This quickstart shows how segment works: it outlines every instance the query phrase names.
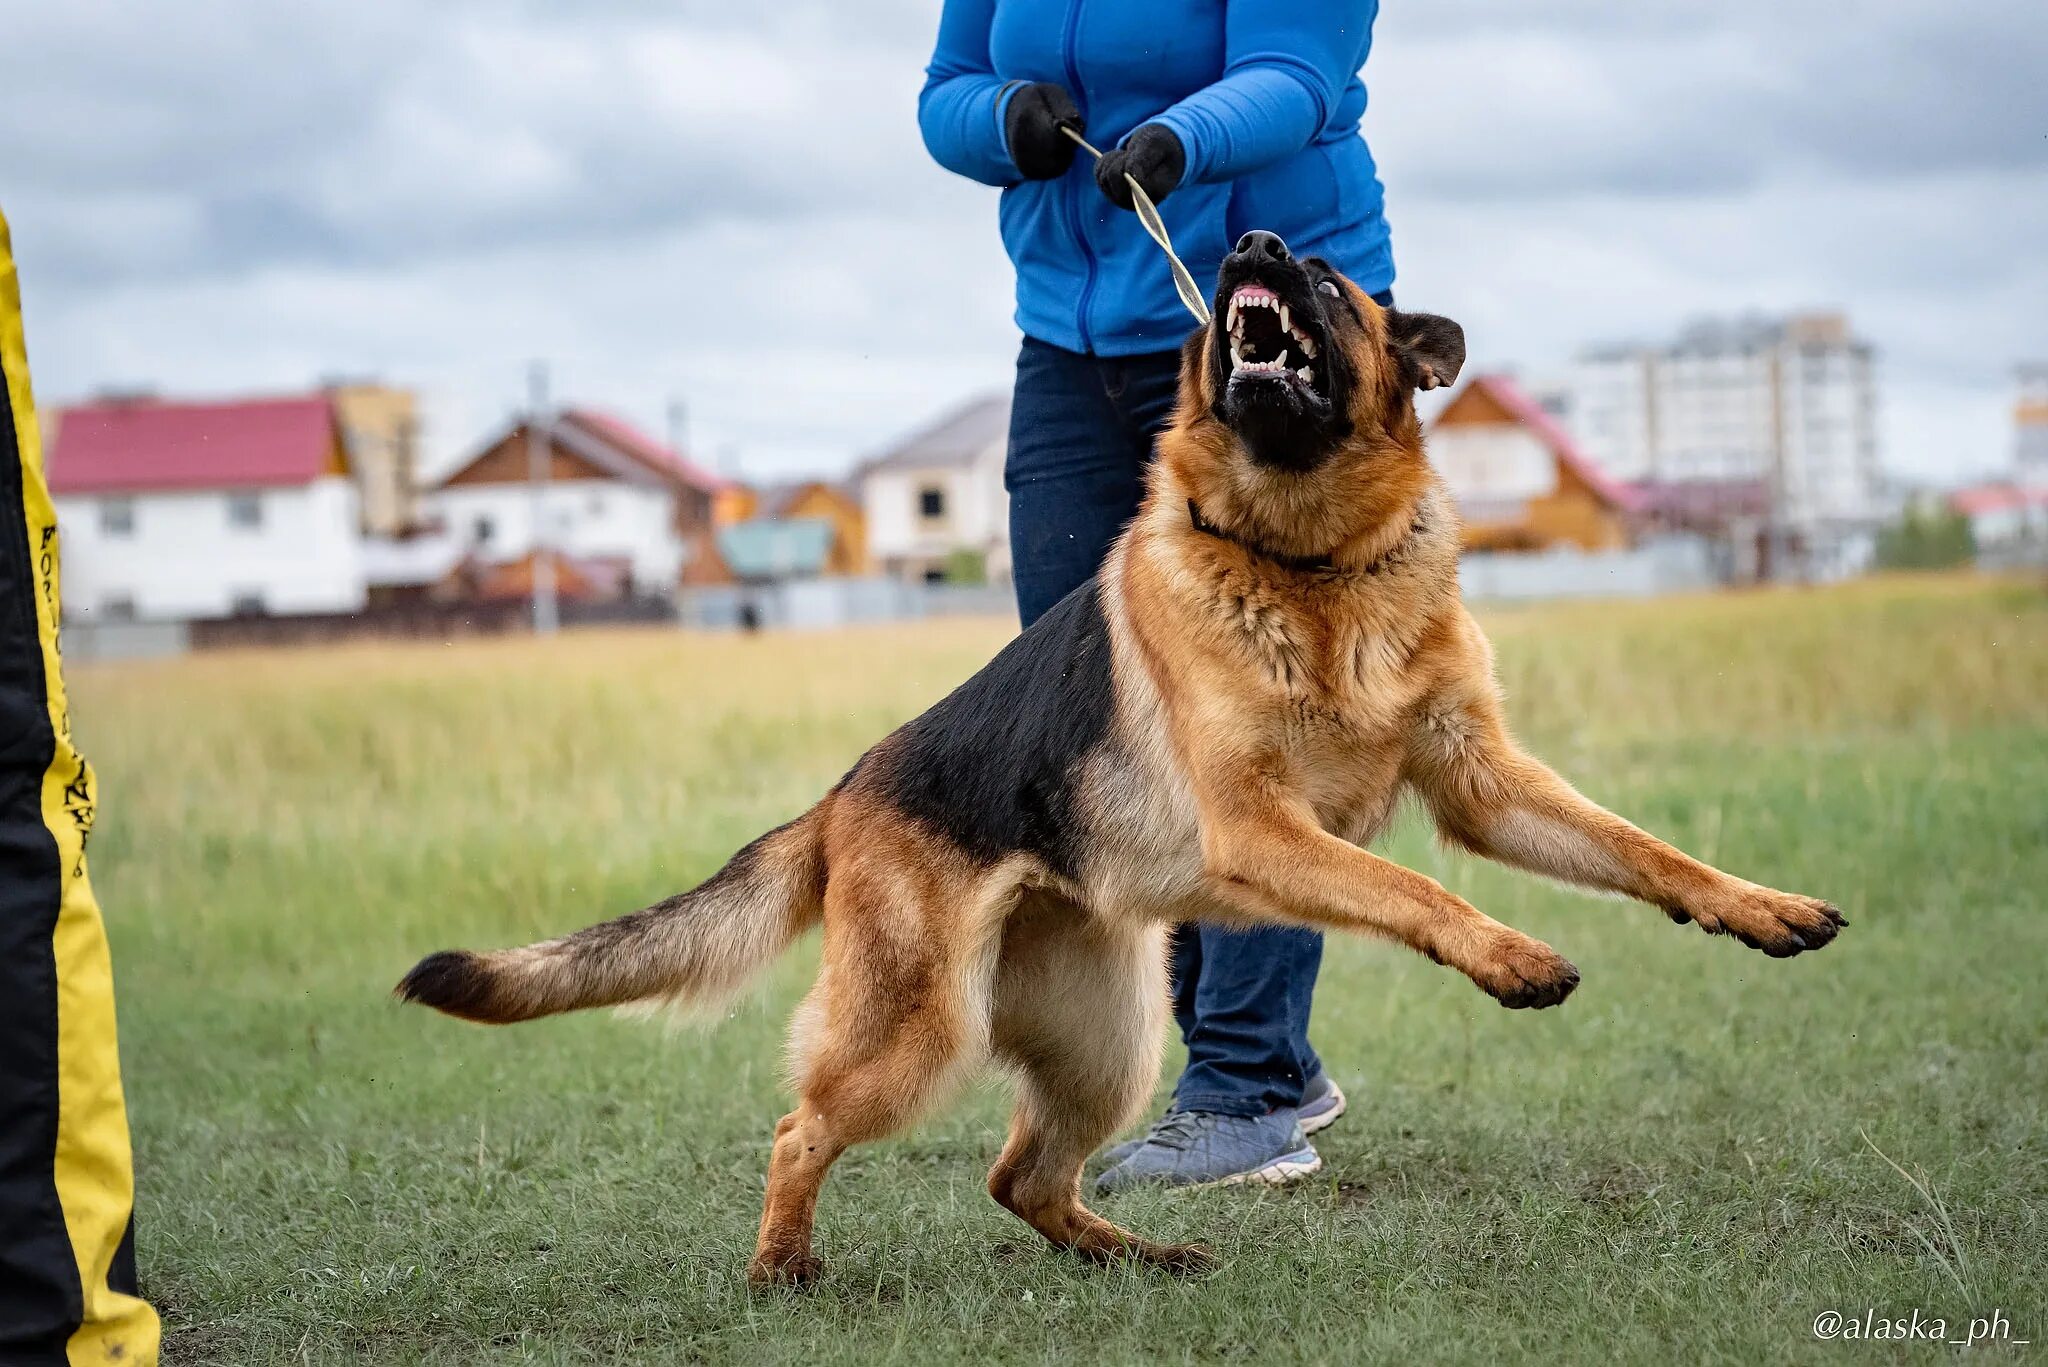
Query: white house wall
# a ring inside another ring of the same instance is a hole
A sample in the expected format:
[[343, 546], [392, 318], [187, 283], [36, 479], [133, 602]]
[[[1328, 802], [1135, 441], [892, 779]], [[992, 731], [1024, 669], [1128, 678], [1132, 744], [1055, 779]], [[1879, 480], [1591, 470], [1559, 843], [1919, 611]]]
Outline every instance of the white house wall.
[[[675, 501], [672, 492], [608, 479], [550, 481], [542, 496], [548, 549], [574, 557], [623, 557], [629, 560], [636, 585], [646, 590], [673, 586], [681, 566], [682, 544], [674, 529]], [[450, 535], [463, 547], [475, 547], [487, 561], [508, 561], [523, 557], [534, 549], [534, 498], [527, 484], [454, 485], [435, 492], [429, 500], [432, 510], [444, 518]], [[476, 533], [487, 522], [490, 535], [479, 544]]]
[[142, 620], [189, 620], [230, 616], [239, 597], [254, 597], [271, 614], [318, 614], [361, 610], [365, 602], [365, 576], [358, 536], [358, 494], [349, 479], [332, 475], [303, 486], [248, 491], [260, 501], [260, 526], [240, 528], [229, 523], [230, 492], [222, 490], [151, 493], [120, 497], [132, 510], [132, 532], [110, 536], [102, 523], [103, 505], [116, 500], [104, 495], [67, 495], [56, 498], [62, 549], [62, 595], [65, 612], [76, 620], [101, 619], [124, 602]]
[[[861, 486], [869, 553], [877, 561], [941, 559], [957, 551], [968, 550], [988, 556], [991, 573], [1008, 572], [1008, 499], [1002, 480], [1003, 446], [999, 443], [970, 464], [952, 464], [920, 470], [886, 469], [869, 472]], [[946, 513], [942, 518], [926, 520], [919, 513], [921, 490], [935, 485], [944, 492]]]

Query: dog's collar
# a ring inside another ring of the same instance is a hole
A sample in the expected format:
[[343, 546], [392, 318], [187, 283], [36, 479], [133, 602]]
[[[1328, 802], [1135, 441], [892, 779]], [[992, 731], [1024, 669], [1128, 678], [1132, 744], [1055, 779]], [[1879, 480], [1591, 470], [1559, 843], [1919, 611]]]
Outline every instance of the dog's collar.
[[[1313, 557], [1283, 554], [1225, 531], [1205, 519], [1194, 499], [1189, 497], [1187, 504], [1191, 524], [1196, 531], [1237, 545], [1256, 556], [1297, 572], [1336, 571], [1341, 569], [1331, 554]], [[1369, 575], [1378, 574], [1403, 558], [1410, 544], [1426, 525], [1424, 513], [1419, 508], [1413, 522], [1401, 539], [1368, 564], [1358, 567], [1354, 572]]]

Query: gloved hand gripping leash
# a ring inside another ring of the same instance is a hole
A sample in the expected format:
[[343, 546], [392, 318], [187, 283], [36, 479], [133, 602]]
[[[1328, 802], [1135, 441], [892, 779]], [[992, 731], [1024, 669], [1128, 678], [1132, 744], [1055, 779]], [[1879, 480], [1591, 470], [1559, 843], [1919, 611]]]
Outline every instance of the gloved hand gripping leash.
[[[1153, 202], [1134, 177], [1126, 174], [1125, 178], [1131, 189], [1136, 212], [1145, 229], [1167, 256], [1180, 299], [1201, 325], [1207, 325], [1212, 320], [1205, 299], [1191, 274], [1175, 253], [1166, 229]], [[1104, 155], [1069, 124], [1062, 123], [1057, 126], [1071, 140], [1098, 160]]]

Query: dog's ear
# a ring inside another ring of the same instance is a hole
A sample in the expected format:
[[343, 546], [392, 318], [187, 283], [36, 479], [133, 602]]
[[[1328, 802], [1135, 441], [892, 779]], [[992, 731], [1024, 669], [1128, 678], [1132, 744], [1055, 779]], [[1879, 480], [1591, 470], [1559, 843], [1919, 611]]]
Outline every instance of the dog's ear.
[[1462, 326], [1447, 318], [1427, 313], [1406, 313], [1391, 308], [1384, 311], [1390, 347], [1403, 367], [1404, 377], [1412, 388], [1426, 390], [1449, 385], [1455, 381], [1464, 363], [1466, 351]]

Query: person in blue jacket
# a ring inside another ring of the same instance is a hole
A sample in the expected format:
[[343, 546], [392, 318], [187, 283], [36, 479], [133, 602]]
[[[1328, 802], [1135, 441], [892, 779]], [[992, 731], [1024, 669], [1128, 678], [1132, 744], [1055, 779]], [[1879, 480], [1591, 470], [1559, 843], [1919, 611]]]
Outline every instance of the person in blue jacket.
[[[1173, 288], [1167, 262], [1132, 213], [1127, 173], [1147, 191], [1196, 280], [1212, 280], [1232, 243], [1254, 228], [1278, 233], [1296, 255], [1321, 255], [1386, 304], [1394, 273], [1381, 185], [1358, 123], [1368, 100], [1361, 77], [1377, 0], [946, 0], [918, 114], [926, 147], [942, 167], [1000, 189], [1000, 232], [1017, 273], [1016, 320], [1024, 335], [1017, 364], [1006, 470], [1016, 597], [1026, 626], [1091, 575], [1139, 502], [1155, 435], [1168, 424], [1177, 386], [1179, 344], [1193, 325]], [[1112, 1191], [1139, 1182], [1289, 1181], [1321, 1166], [1307, 1135], [1334, 1121], [1346, 1105], [1306, 1037], [1322, 937], [1293, 929], [1240, 932], [1187, 924], [1173, 938], [1174, 1009], [1189, 1055], [1170, 1110], [1142, 1139], [1117, 1146], [1097, 1186]], [[1106, 155], [1094, 163], [1060, 129], [1083, 131]]]

